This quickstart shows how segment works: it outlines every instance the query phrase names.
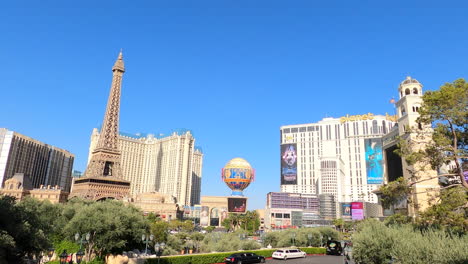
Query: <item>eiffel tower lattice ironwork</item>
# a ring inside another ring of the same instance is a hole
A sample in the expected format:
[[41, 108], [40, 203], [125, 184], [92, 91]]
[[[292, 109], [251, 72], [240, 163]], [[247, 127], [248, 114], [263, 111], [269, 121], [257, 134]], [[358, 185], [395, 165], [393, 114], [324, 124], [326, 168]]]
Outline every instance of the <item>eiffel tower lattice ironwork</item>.
[[97, 200], [109, 198], [121, 200], [129, 195], [130, 186], [130, 182], [123, 179], [121, 167], [121, 154], [119, 150], [118, 136], [119, 134], [119, 116], [122, 78], [125, 71], [122, 53], [121, 51], [112, 69], [113, 73], [112, 83], [109, 97], [99, 139], [97, 145], [91, 154], [91, 158], [89, 162], [83, 178], [75, 180], [72, 192], [70, 197], [81, 197], [87, 199]]

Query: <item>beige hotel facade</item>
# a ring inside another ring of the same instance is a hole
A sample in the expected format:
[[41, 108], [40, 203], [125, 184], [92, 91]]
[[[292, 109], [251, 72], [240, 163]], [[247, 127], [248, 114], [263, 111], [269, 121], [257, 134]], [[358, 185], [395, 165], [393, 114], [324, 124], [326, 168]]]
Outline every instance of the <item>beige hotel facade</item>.
[[[192, 206], [200, 203], [201, 185], [203, 154], [200, 148], [195, 146], [195, 139], [189, 130], [181, 130], [172, 133], [168, 136], [156, 136], [152, 134], [143, 135], [139, 134], [133, 135], [120, 132], [118, 141], [121, 154], [121, 163], [123, 179], [131, 182], [131, 188], [130, 192], [131, 196], [135, 197], [139, 194], [157, 192], [175, 197], [177, 204]], [[99, 133], [98, 129], [94, 129], [92, 133], [88, 159], [88, 163], [91, 155], [99, 140]]]

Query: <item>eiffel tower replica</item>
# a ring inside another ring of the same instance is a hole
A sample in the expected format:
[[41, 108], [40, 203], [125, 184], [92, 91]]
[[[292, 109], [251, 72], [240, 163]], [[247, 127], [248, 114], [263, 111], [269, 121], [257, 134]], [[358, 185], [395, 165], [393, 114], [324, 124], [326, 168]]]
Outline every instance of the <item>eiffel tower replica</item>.
[[129, 197], [130, 186], [130, 182], [123, 179], [121, 167], [121, 154], [119, 150], [118, 138], [119, 132], [119, 116], [122, 78], [125, 71], [122, 53], [121, 51], [112, 69], [113, 76], [110, 93], [104, 118], [98, 142], [91, 154], [91, 158], [87, 166], [84, 177], [75, 180], [70, 197], [80, 197], [85, 199], [96, 200], [113, 199], [122, 200]]

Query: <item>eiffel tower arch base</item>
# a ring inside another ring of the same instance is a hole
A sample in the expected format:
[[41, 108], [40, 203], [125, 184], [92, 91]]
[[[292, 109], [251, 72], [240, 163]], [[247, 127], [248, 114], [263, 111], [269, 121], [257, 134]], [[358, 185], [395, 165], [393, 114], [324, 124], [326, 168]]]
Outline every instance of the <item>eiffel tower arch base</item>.
[[85, 199], [97, 201], [107, 199], [123, 200], [129, 198], [130, 188], [130, 182], [124, 180], [111, 177], [85, 177], [87, 178], [76, 179], [73, 186], [73, 190], [69, 198], [78, 197]]

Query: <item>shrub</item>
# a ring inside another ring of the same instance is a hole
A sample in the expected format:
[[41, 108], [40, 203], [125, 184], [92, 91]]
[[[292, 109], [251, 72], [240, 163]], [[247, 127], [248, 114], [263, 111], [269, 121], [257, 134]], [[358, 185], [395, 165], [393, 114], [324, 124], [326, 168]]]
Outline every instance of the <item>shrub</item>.
[[54, 243], [55, 251], [55, 252], [57, 256], [61, 254], [65, 249], [68, 254], [78, 252], [78, 251], [80, 247], [78, 244], [68, 240], [63, 240], [57, 243]]
[[[264, 244], [267, 245], [269, 244], [273, 247], [288, 247], [293, 245], [296, 246], [309, 246], [309, 244], [312, 246], [320, 246], [321, 243], [325, 243], [329, 237], [334, 240], [339, 240], [340, 236], [339, 232], [329, 227], [319, 227], [317, 228], [309, 228], [293, 229], [280, 231], [270, 232], [266, 234], [264, 240], [265, 240]], [[295, 233], [295, 240], [293, 244], [292, 237], [292, 233]], [[311, 239], [309, 241], [309, 235], [311, 235]], [[322, 241], [320, 241], [320, 237], [322, 237]]]
[[353, 256], [357, 262], [378, 264], [383, 263], [387, 263], [393, 259], [393, 263], [410, 264], [430, 263], [447, 264], [457, 264], [468, 263], [468, 253], [465, 248], [468, 243], [468, 236], [453, 236], [444, 231], [438, 230], [430, 230], [422, 231], [416, 230], [410, 225], [398, 225], [387, 227], [382, 223], [375, 221], [364, 221], [360, 228], [360, 231], [353, 236]]
[[358, 227], [362, 229], [353, 236], [353, 255], [354, 259], [358, 262], [365, 263], [375, 263], [373, 264], [387, 263], [391, 258], [391, 249], [394, 243], [393, 238], [390, 233], [388, 229], [381, 223], [377, 221], [365, 221]]
[[261, 245], [257, 242], [253, 240], [246, 240], [241, 242], [241, 246], [242, 250], [251, 250], [260, 249], [261, 247]]

